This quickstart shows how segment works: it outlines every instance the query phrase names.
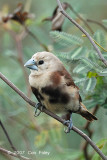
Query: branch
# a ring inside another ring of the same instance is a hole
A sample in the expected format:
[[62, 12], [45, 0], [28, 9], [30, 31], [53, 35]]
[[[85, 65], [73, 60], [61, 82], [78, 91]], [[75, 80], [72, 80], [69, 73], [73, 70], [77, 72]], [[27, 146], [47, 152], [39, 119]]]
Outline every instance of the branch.
[[[21, 67], [24, 75], [26, 84], [27, 91], [27, 95], [30, 99], [31, 93], [30, 86], [29, 85], [28, 76], [24, 66], [23, 58], [22, 47], [22, 40], [24, 36], [24, 34], [26, 33], [22, 32], [19, 34], [17, 34], [13, 31], [9, 29], [6, 29], [11, 35], [12, 36], [14, 40], [16, 45], [17, 55], [17, 60]], [[32, 123], [34, 124], [36, 131], [40, 132], [41, 131], [41, 127], [39, 127], [32, 117], [33, 117], [32, 114], [31, 109], [30, 111], [29, 106], [27, 106], [28, 112], [30, 118]]]
[[37, 41], [39, 45], [47, 51], [49, 51], [47, 46], [45, 44], [41, 43], [41, 42], [36, 35], [31, 32], [26, 25], [23, 25], [25, 29], [25, 30], [33, 39]]
[[[100, 44], [93, 39], [93, 40], [95, 43], [96, 44], [105, 52], [107, 52], [107, 50], [103, 48]], [[82, 37], [86, 37], [86, 35], [82, 35]]]
[[[0, 147], [0, 152], [10, 155], [14, 157], [17, 157], [18, 159], [18, 155], [17, 154], [12, 152]], [[24, 160], [32, 160], [30, 158], [22, 156], [19, 156]]]
[[[90, 138], [84, 133], [80, 130], [74, 126], [73, 125], [72, 130], [78, 134], [86, 140], [93, 148], [99, 155], [103, 160], [107, 160], [107, 158], [102, 152]], [[10, 81], [0, 72], [0, 78], [7, 84], [17, 93], [28, 103], [32, 106], [35, 107], [36, 103], [32, 101], [21, 91]], [[52, 117], [61, 123], [64, 124], [64, 121], [63, 119], [51, 112], [45, 108], [44, 107], [42, 111], [48, 115]], [[68, 124], [66, 124], [64, 125], [68, 126]]]
[[87, 19], [87, 22], [93, 23], [99, 25], [101, 27], [107, 32], [107, 27], [106, 27], [101, 23], [95, 20]]
[[[5, 135], [10, 145], [14, 152], [15, 151], [17, 153], [17, 150], [14, 146], [5, 128], [1, 120], [0, 119], [0, 124], [2, 129], [3, 129]], [[22, 160], [24, 159], [19, 155], [20, 154], [16, 154], [19, 159]]]
[[69, 7], [74, 14], [82, 21], [83, 21], [83, 22], [92, 34], [94, 33], [90, 26], [88, 24], [86, 20], [80, 16], [81, 15], [77, 13], [69, 3], [68, 5]]
[[105, 64], [106, 67], [107, 65], [107, 61], [103, 56], [99, 49], [91, 37], [88, 32], [87, 32], [74, 20], [66, 13], [62, 7], [60, 0], [56, 0], [60, 9], [60, 12], [66, 17], [78, 28], [85, 34], [95, 49], [99, 56], [101, 61]]
[[[91, 158], [88, 154], [88, 149], [87, 151], [88, 147], [88, 144], [90, 144], [86, 141], [83, 146], [82, 148], [83, 148], [85, 158], [88, 160], [91, 160]], [[93, 132], [90, 128], [90, 124], [91, 124], [88, 120], [86, 124], [84, 127], [85, 130], [87, 130], [89, 137], [92, 138]], [[92, 113], [94, 115], [95, 115], [99, 108], [99, 105], [96, 105], [93, 110]]]

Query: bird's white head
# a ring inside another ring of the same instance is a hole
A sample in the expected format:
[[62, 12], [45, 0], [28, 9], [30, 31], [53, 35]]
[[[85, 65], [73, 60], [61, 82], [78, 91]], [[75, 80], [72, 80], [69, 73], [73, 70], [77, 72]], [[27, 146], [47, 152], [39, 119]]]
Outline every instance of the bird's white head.
[[40, 75], [45, 73], [49, 71], [60, 71], [63, 67], [63, 65], [61, 61], [53, 54], [49, 52], [44, 51], [42, 52], [38, 52], [33, 55], [31, 59], [26, 62], [24, 66], [30, 69], [32, 74], [35, 75]]

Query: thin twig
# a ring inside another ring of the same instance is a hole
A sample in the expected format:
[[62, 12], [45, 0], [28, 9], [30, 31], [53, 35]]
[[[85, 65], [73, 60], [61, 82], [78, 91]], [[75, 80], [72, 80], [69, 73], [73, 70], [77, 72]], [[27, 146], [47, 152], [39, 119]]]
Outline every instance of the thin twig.
[[6, 136], [11, 147], [15, 152], [16, 150], [16, 149], [13, 144], [5, 128], [2, 122], [1, 121], [0, 119], [0, 124]]
[[[22, 32], [19, 34], [17, 34], [13, 31], [9, 29], [8, 30], [8, 31], [12, 36], [15, 42], [17, 51], [17, 59], [22, 69], [25, 79], [27, 91], [27, 95], [30, 99], [31, 94], [31, 90], [29, 85], [27, 72], [26, 71], [24, 67], [23, 57], [22, 48], [22, 43], [23, 35], [26, 33]], [[28, 105], [27, 104], [28, 113], [30, 117], [31, 121], [34, 125], [35, 126], [35, 130], [39, 132], [41, 131], [41, 127], [38, 126], [36, 122], [37, 121], [34, 121], [31, 110], [30, 109]]]
[[74, 14], [82, 21], [83, 21], [83, 22], [92, 34], [94, 33], [92, 29], [88, 24], [86, 20], [81, 17], [80, 14], [79, 15], [69, 3], [68, 5], [69, 7]]
[[99, 25], [101, 27], [107, 32], [107, 27], [106, 27], [101, 23], [95, 20], [87, 19], [87, 22], [93, 23]]
[[[74, 126], [73, 125], [72, 130], [78, 134], [86, 140], [93, 148], [99, 155], [103, 160], [107, 160], [107, 158], [102, 152], [90, 138], [84, 133], [80, 130]], [[10, 81], [0, 72], [0, 78], [6, 83], [17, 93], [28, 103], [32, 106], [35, 107], [36, 103], [32, 101], [21, 91]], [[63, 119], [51, 112], [45, 108], [43, 108], [42, 111], [43, 112], [52, 117], [61, 123], [64, 124], [64, 121]], [[68, 124], [66, 124], [64, 125], [68, 126]]]
[[101, 61], [105, 64], [106, 67], [107, 65], [107, 61], [103, 56], [99, 49], [91, 37], [88, 32], [87, 32], [74, 20], [66, 13], [62, 7], [60, 0], [56, 0], [60, 9], [60, 12], [66, 17], [78, 28], [85, 34], [93, 46], [97, 52], [99, 56]]
[[[0, 121], [0, 125], [2, 128], [7, 139], [10, 145], [14, 152], [15, 151], [17, 154], [17, 150], [13, 144], [4, 126], [1, 120]], [[22, 160], [22, 158], [18, 153], [17, 156], [20, 160]]]
[[42, 43], [41, 42], [36, 35], [31, 32], [26, 25], [23, 25], [25, 29], [25, 30], [33, 39], [37, 41], [39, 45], [47, 51], [49, 51], [46, 45]]
[[27, 90], [27, 94], [29, 98], [31, 94], [31, 92], [30, 91], [28, 79], [28, 75], [24, 67], [23, 57], [22, 48], [22, 40], [19, 33], [19, 35], [16, 34], [13, 38], [14, 38], [16, 46], [17, 54], [17, 59], [22, 69], [25, 79]]
[[22, 69], [25, 79], [27, 90], [27, 94], [29, 98], [31, 93], [29, 87], [28, 76], [26, 71], [24, 67], [23, 57], [22, 50], [22, 46], [21, 41], [22, 43], [22, 38], [23, 36], [21, 35], [25, 33], [23, 32], [22, 32], [19, 34], [15, 33], [13, 30], [6, 28], [5, 27], [6, 31], [8, 31], [10, 35], [11, 35], [14, 40], [16, 46], [17, 54], [17, 58], [18, 62], [20, 65]]
[[[107, 50], [103, 48], [100, 44], [93, 39], [93, 40], [103, 51], [107, 52]], [[86, 35], [82, 35], [82, 37], [86, 37]]]
[[[0, 147], [0, 152], [2, 152], [6, 154], [10, 155], [14, 157], [17, 157], [18, 159], [18, 155], [17, 154], [5, 149]], [[27, 157], [21, 156], [19, 156], [24, 160], [30, 160], [32, 159]]]
[[[83, 146], [82, 148], [83, 148], [85, 158], [87, 159], [85, 160], [91, 160], [91, 158], [88, 154], [88, 146], [90, 144], [86, 141]], [[88, 120], [86, 124], [84, 127], [85, 130], [87, 130], [88, 134], [89, 137], [92, 138], [93, 132], [90, 128], [90, 124], [91, 124]], [[96, 105], [93, 110], [92, 113], [94, 115], [95, 115], [99, 108], [99, 105]]]

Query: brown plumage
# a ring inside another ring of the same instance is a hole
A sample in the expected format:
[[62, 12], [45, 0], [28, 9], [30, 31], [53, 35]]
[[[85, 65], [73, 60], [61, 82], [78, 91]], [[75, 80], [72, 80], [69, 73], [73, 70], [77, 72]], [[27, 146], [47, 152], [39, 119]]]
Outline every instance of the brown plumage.
[[98, 119], [88, 111], [85, 106], [82, 102], [81, 96], [79, 94], [79, 89], [75, 84], [73, 81], [71, 76], [65, 68], [63, 64], [56, 56], [51, 53], [47, 52], [43, 51], [45, 52], [39, 52], [33, 55], [31, 61], [30, 59], [30, 63], [32, 60], [32, 64], [29, 63], [29, 61], [24, 65], [31, 69], [31, 73], [29, 77], [29, 82], [31, 86], [32, 90], [39, 102], [49, 110], [55, 113], [66, 113], [68, 117], [72, 112], [79, 114], [89, 121], [96, 120]]

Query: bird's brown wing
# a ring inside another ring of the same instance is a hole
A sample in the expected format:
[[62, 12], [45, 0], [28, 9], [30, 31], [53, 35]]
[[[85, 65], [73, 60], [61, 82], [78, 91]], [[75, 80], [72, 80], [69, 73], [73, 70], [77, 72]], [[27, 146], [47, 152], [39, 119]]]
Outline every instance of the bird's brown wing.
[[[52, 78], [52, 80], [55, 85], [59, 85], [61, 78], [61, 76], [63, 76], [65, 81], [65, 84], [68, 86], [72, 86], [78, 90], [79, 90], [78, 86], [76, 86], [71, 76], [64, 67], [62, 71], [54, 72]], [[79, 96], [79, 102], [82, 102], [82, 99], [80, 95]]]
[[[70, 74], [65, 70], [64, 73], [65, 71], [65, 79], [67, 86], [75, 86], [73, 87], [77, 88], [77, 90], [79, 90], [78, 86], [76, 86]], [[79, 93], [79, 102], [82, 102], [82, 99]]]
[[33, 93], [36, 97], [39, 102], [41, 103], [41, 100], [44, 100], [43, 96], [39, 93], [38, 89], [34, 88], [36, 87], [31, 87], [31, 89]]

